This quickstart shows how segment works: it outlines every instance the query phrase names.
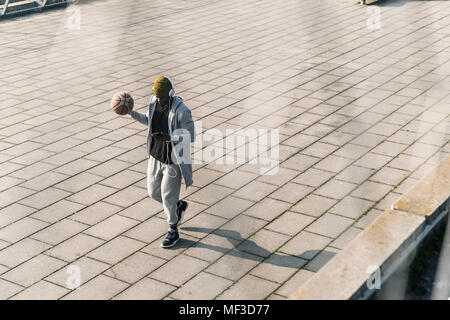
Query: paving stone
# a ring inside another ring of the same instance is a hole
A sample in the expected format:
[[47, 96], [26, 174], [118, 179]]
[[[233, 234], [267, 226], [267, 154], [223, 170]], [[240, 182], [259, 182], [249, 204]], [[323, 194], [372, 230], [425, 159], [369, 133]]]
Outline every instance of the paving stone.
[[206, 213], [210, 213], [214, 215], [219, 216], [229, 219], [234, 217], [243, 211], [248, 212], [246, 209], [253, 205], [255, 202], [231, 196], [227, 196], [227, 197], [218, 202], [205, 210]]
[[190, 248], [187, 249], [184, 253], [187, 255], [206, 261], [212, 262], [218, 259], [230, 250], [236, 247], [243, 240], [237, 240], [235, 239], [214, 234], [209, 234], [204, 238], [200, 241], [195, 241]]
[[26, 217], [22, 219], [1, 229], [0, 230], [0, 239], [13, 243], [25, 238], [49, 225], [47, 223], [31, 218]]
[[[153, 217], [148, 220], [139, 224], [133, 228], [123, 234], [126, 236], [143, 242], [149, 243], [153, 241], [158, 238], [167, 233], [168, 227], [168, 223], [164, 220], [157, 217]], [[117, 234], [122, 233], [119, 228]], [[97, 229], [100, 231], [102, 229]]]
[[315, 273], [308, 270], [301, 269], [303, 270], [300, 270], [280, 287], [276, 292], [278, 294], [285, 297], [290, 297], [294, 292], [298, 290], [302, 284], [306, 282], [310, 277], [314, 275], [314, 274]]
[[355, 166], [351, 165], [343, 170], [343, 171], [336, 176], [336, 179], [358, 184], [363, 182], [369, 178], [375, 171], [376, 170]]
[[221, 299], [231, 300], [246, 299], [261, 300], [266, 298], [272, 292], [276, 289], [278, 285], [276, 283], [258, 278], [251, 275], [247, 275], [241, 279], [229, 289], [228, 289], [216, 299], [223, 300]]
[[253, 181], [234, 192], [233, 196], [253, 201], [257, 201], [261, 200], [268, 195], [277, 189], [277, 186], [257, 181]]
[[239, 250], [266, 258], [289, 239], [289, 237], [285, 235], [267, 230], [261, 229], [255, 234], [246, 240], [239, 244], [237, 248]]
[[294, 183], [287, 183], [282, 187], [280, 188], [270, 195], [272, 197], [286, 202], [295, 203], [301, 199], [302, 199], [313, 190], [313, 188], [308, 186], [301, 185]]
[[130, 164], [124, 161], [122, 161], [115, 159], [111, 159], [107, 161], [102, 163], [97, 166], [91, 168], [86, 172], [90, 173], [104, 177], [108, 177], [129, 167], [130, 167]]
[[87, 207], [70, 216], [70, 219], [90, 225], [93, 225], [111, 216], [121, 210], [121, 208], [117, 206], [101, 201]]
[[61, 287], [51, 283], [44, 280], [35, 284], [14, 296], [11, 300], [56, 300], [63, 296], [71, 290], [69, 290]]
[[318, 189], [314, 191], [315, 194], [336, 199], [341, 199], [347, 194], [354, 189], [357, 185], [350, 183], [342, 181], [335, 180], [331, 180], [322, 186]]
[[2, 208], [7, 207], [7, 206], [17, 202], [22, 199], [34, 193], [33, 192], [33, 191], [29, 189], [23, 188], [19, 186], [15, 186], [11, 188], [1, 192], [0, 197], [0, 205]]
[[266, 226], [267, 229], [275, 231], [284, 234], [290, 235], [292, 236], [299, 232], [315, 220], [312, 217], [298, 213], [288, 211], [280, 216], [270, 224]]
[[220, 200], [224, 198], [232, 192], [233, 192], [233, 189], [213, 184], [211, 184], [191, 195], [186, 199], [190, 200], [194, 200], [193, 201], [208, 205], [212, 205]]
[[80, 286], [97, 276], [110, 267], [108, 264], [97, 261], [86, 257], [82, 257], [54, 273], [45, 278], [45, 280], [58, 285], [65, 288], [70, 288], [75, 284], [71, 282], [71, 278], [74, 274], [73, 270], [77, 270], [73, 268], [79, 268]]
[[16, 203], [13, 204], [2, 209], [0, 209], [0, 227], [3, 227], [8, 225], [25, 217], [30, 215], [31, 214], [35, 211], [35, 209]]
[[307, 262], [306, 260], [293, 256], [277, 253], [273, 253], [270, 257], [266, 259], [250, 272], [250, 274], [257, 276], [261, 278], [280, 283], [284, 282], [287, 279], [295, 272], [303, 267]]
[[303, 268], [310, 271], [316, 272], [321, 268], [336, 255], [339, 251], [340, 250], [331, 247], [327, 247], [326, 249], [321, 252]]
[[320, 196], [314, 194], [310, 194], [290, 209], [295, 212], [307, 214], [308, 215], [317, 217], [321, 215], [336, 203], [336, 200]]
[[232, 239], [240, 240], [245, 239], [258, 230], [265, 226], [267, 222], [266, 221], [243, 215], [239, 215], [232, 220], [223, 225], [218, 229], [213, 232], [226, 237], [234, 238]]
[[44, 254], [40, 254], [6, 273], [2, 274], [1, 278], [13, 282], [22, 286], [26, 287], [30, 286], [50, 274], [64, 266], [66, 263], [58, 259], [53, 258], [45, 255]]
[[69, 176], [67, 175], [51, 171], [49, 171], [29, 180], [26, 181], [21, 184], [21, 186], [30, 189], [34, 190], [39, 191], [43, 190], [58, 183], [59, 182], [68, 178]]
[[54, 223], [67, 217], [84, 208], [84, 206], [73, 202], [68, 201], [64, 199], [36, 212], [29, 217], [31, 217], [50, 223]]
[[333, 172], [339, 172], [350, 164], [352, 161], [348, 159], [342, 158], [331, 155], [314, 165], [314, 168], [322, 170], [325, 170]]
[[70, 195], [70, 193], [54, 188], [49, 188], [42, 191], [35, 193], [24, 199], [19, 201], [20, 203], [37, 209], [41, 209], [53, 204], [62, 199]]
[[125, 208], [149, 196], [146, 190], [132, 185], [115, 193], [108, 197], [104, 199], [104, 201], [112, 204], [120, 206]]
[[[163, 210], [159, 202], [150, 198], [145, 198], [131, 206], [121, 211], [119, 215], [131, 218], [136, 220], [143, 221], [153, 216], [159, 212]], [[118, 211], [120, 209], [117, 207]]]
[[32, 235], [32, 238], [47, 243], [51, 245], [55, 245], [85, 230], [88, 226], [84, 224], [68, 219], [64, 219]]
[[291, 255], [295, 255], [303, 259], [310, 260], [329, 244], [333, 239], [316, 234], [305, 231], [303, 231], [294, 237], [280, 249], [280, 251]]
[[230, 286], [234, 282], [205, 272], [201, 272], [198, 274], [179, 289], [170, 295], [176, 299], [183, 299], [206, 300], [212, 300], [218, 295]]
[[394, 157], [401, 153], [406, 147], [406, 145], [387, 141], [385, 141], [372, 150], [372, 152], [388, 156]]
[[105, 242], [101, 240], [81, 233], [69, 239], [52, 248], [45, 253], [49, 255], [65, 261], [71, 262], [100, 246]]
[[88, 257], [110, 264], [114, 264], [120, 261], [126, 257], [137, 251], [145, 245], [143, 242], [138, 241], [128, 238], [120, 236], [104, 244], [88, 254]]
[[148, 276], [154, 279], [177, 286], [181, 286], [183, 284], [202, 270], [207, 267], [208, 264], [204, 261], [191, 257], [182, 254], [177, 256], [161, 267]]
[[348, 229], [337, 238], [329, 245], [332, 247], [336, 247], [334, 248], [342, 249], [359, 234], [361, 230], [357, 228], [351, 227]]
[[368, 153], [354, 163], [355, 165], [377, 170], [379, 169], [388, 163], [392, 158], [387, 156], [375, 154], [376, 153]]
[[298, 176], [294, 179], [292, 181], [300, 184], [305, 185], [316, 187], [320, 186], [321, 185], [325, 182], [329, 180], [333, 175], [334, 177], [334, 173], [326, 171], [320, 170], [314, 168], [310, 168]]
[[0, 284], [2, 289], [0, 292], [0, 299], [5, 300], [16, 294], [24, 289], [24, 288], [18, 285], [8, 281], [1, 279], [0, 280]]
[[[196, 178], [194, 182], [194, 185], [199, 187], [203, 187], [212, 182], [215, 180], [219, 179], [223, 174], [224, 173], [214, 170], [213, 170], [206, 168], [202, 168], [197, 171], [196, 172]], [[227, 186], [226, 185], [222, 183], [218, 184]]]
[[371, 207], [375, 204], [373, 202], [357, 198], [348, 196], [343, 199], [329, 210], [329, 212], [354, 219], [359, 218], [363, 214]]
[[114, 297], [114, 300], [158, 300], [162, 299], [166, 296], [171, 292], [177, 288], [173, 286], [153, 279], [145, 278], [138, 282]]
[[238, 170], [234, 170], [216, 181], [215, 183], [226, 187], [234, 189], [238, 189], [242, 187], [253, 180], [257, 177], [257, 175], [252, 173], [244, 172]]
[[55, 185], [55, 187], [60, 189], [74, 193], [75, 193], [92, 185], [96, 183], [101, 180], [102, 180], [102, 177], [87, 173], [88, 172], [83, 172], [78, 174]]
[[99, 162], [92, 161], [87, 159], [81, 158], [68, 163], [62, 166], [55, 169], [56, 172], [68, 175], [69, 176], [74, 176], [79, 173], [87, 170], [97, 165], [98, 163]]
[[301, 154], [298, 154], [291, 157], [282, 163], [281, 166], [284, 167], [294, 170], [297, 170], [302, 172], [306, 170], [312, 166], [321, 159], [319, 158]]
[[274, 169], [270, 170], [256, 179], [259, 181], [280, 186], [284, 185], [286, 183], [298, 175], [297, 171], [281, 167], [277, 167]]
[[361, 229], [364, 229], [380, 215], [383, 211], [376, 209], [372, 209], [366, 214], [360, 217], [358, 221], [353, 226]]
[[67, 198], [68, 200], [82, 204], [87, 206], [106, 198], [109, 195], [117, 191], [117, 189], [105, 186], [95, 184], [83, 190], [78, 192]]
[[292, 205], [289, 203], [267, 197], [260, 201], [250, 208], [244, 211], [245, 215], [251, 216], [257, 218], [269, 221], [273, 220], [275, 218], [287, 210]]
[[384, 197], [388, 192], [392, 190], [392, 187], [391, 187], [387, 185], [373, 182], [369, 181], [366, 181], [361, 185], [353, 191], [351, 195], [357, 197], [374, 201], [377, 201]]
[[263, 258], [250, 254], [240, 251], [232, 250], [208, 267], [205, 271], [231, 280], [237, 280], [247, 273], [251, 269], [264, 259]]
[[110, 240], [115, 237], [121, 234], [127, 230], [130, 229], [138, 223], [137, 221], [118, 215], [114, 215], [110, 217], [95, 225], [84, 231], [84, 233], [98, 238], [106, 240]]
[[399, 184], [402, 181], [409, 175], [408, 171], [401, 170], [388, 167], [383, 167], [385, 168], [380, 169], [376, 174], [371, 177], [370, 178], [371, 181], [378, 182], [395, 186]]
[[50, 248], [50, 245], [48, 245], [30, 238], [26, 238], [9, 246], [5, 248], [0, 251], [0, 264], [12, 268], [28, 260], [37, 255]]
[[307, 231], [327, 236], [331, 238], [335, 238], [351, 225], [354, 221], [354, 220], [340, 216], [328, 213], [326, 213], [318, 219], [305, 229]]
[[62, 300], [104, 300], [109, 299], [113, 297], [123, 290], [128, 286], [126, 283], [103, 275], [99, 275], [99, 276], [91, 280], [80, 287], [78, 289], [63, 297]]
[[157, 258], [142, 252], [136, 252], [136, 253], [115, 265], [106, 271], [105, 274], [113, 278], [121, 280], [130, 283], [134, 283], [140, 279], [147, 275], [160, 266], [166, 262], [164, 259]]

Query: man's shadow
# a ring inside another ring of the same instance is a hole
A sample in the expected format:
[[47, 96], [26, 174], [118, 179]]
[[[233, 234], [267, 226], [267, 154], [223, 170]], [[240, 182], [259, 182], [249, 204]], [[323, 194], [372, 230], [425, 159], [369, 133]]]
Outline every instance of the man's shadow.
[[[239, 232], [233, 230], [190, 227], [182, 227], [181, 230], [211, 234], [212, 233], [218, 236], [222, 236], [232, 244], [232, 249], [203, 243], [201, 241], [195, 241], [182, 238], [173, 249], [187, 248], [195, 246], [197, 248], [203, 248], [245, 259], [260, 261], [264, 260], [264, 263], [272, 264], [278, 266], [297, 269], [300, 269], [309, 261], [301, 256], [306, 256], [310, 259], [314, 258], [321, 250], [309, 250], [295, 256], [274, 253], [260, 246], [253, 241], [242, 238]], [[315, 265], [315, 268], [320, 268], [336, 254], [332, 252], [323, 251], [327, 253], [324, 258]]]

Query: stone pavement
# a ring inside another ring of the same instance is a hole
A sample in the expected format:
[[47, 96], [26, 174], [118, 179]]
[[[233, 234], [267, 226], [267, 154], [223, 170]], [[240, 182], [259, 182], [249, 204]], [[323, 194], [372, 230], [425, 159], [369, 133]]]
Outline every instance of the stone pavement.
[[[450, 68], [450, 1], [384, 1], [368, 8], [350, 0], [250, 0], [136, 1], [102, 0], [88, 2], [61, 9], [0, 21], [0, 299], [286, 299], [372, 221], [449, 153]], [[134, 98], [137, 111], [145, 112], [154, 79], [161, 74], [170, 76], [202, 129], [217, 128], [194, 153], [201, 154], [214, 142], [211, 137], [228, 129], [279, 129], [279, 166], [276, 175], [261, 174], [262, 164], [243, 163], [223, 164], [213, 160], [194, 164], [194, 185], [181, 193], [191, 203], [180, 231], [182, 239], [173, 250], [159, 248], [168, 228], [161, 205], [148, 197], [146, 183], [145, 127], [126, 116], [117, 116], [108, 108], [112, 94], [126, 89]], [[75, 288], [79, 271], [82, 287]]]

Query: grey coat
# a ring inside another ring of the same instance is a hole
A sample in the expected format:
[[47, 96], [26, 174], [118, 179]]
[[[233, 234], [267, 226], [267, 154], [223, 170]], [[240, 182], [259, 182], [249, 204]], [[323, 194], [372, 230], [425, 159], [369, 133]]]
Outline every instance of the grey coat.
[[[176, 147], [180, 148], [179, 143], [183, 142], [185, 147], [184, 150], [188, 150], [189, 154], [184, 157], [180, 157], [178, 152], [174, 152], [177, 161], [176, 162], [179, 166], [187, 189], [187, 187], [193, 184], [192, 165], [190, 158], [190, 143], [195, 141], [195, 126], [192, 118], [190, 109], [184, 104], [182, 98], [178, 96], [174, 96], [169, 106], [169, 133], [171, 137], [172, 148], [175, 150]], [[146, 114], [143, 114], [134, 110], [130, 112], [130, 116], [139, 122], [147, 126], [148, 126], [147, 149], [148, 156], [150, 156], [151, 145], [153, 138], [151, 135], [151, 123], [156, 104], [156, 96], [152, 95]]]

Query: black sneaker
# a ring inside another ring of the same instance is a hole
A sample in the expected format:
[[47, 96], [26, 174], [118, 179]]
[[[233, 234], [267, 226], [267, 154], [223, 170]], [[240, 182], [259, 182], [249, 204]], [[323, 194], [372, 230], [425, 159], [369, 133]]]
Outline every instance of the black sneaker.
[[164, 248], [168, 248], [173, 246], [178, 242], [179, 238], [179, 234], [177, 230], [169, 230], [167, 235], [165, 239], [162, 243], [161, 246]]
[[188, 207], [188, 202], [181, 200], [180, 199], [177, 203], [177, 209], [176, 209], [178, 220], [177, 225], [178, 227], [181, 223], [184, 217], [184, 214]]

